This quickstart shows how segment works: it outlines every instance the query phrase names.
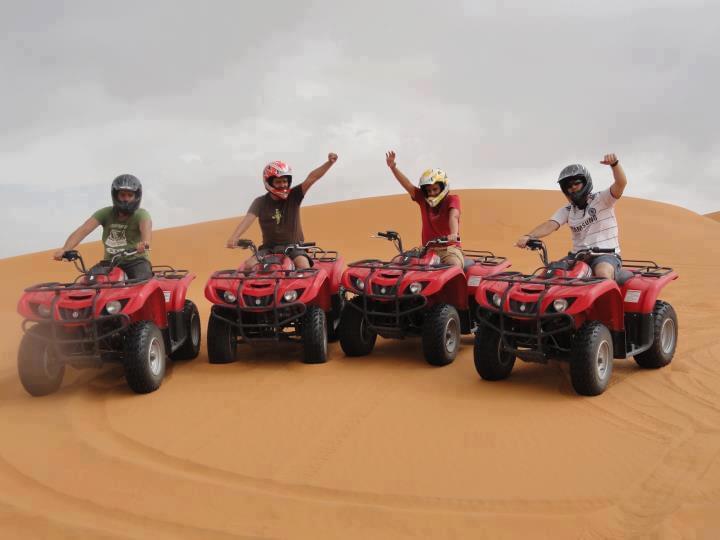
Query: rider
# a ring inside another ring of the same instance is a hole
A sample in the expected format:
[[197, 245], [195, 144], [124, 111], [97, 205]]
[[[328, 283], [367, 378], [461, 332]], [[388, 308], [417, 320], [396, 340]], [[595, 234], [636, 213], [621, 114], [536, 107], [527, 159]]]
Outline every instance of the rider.
[[[314, 183], [324, 176], [337, 160], [337, 154], [329, 152], [327, 161], [309, 173], [304, 182], [292, 188], [292, 168], [283, 161], [274, 161], [265, 166], [263, 173], [264, 186], [268, 193], [255, 199], [250, 206], [245, 216], [225, 244], [229, 248], [237, 248], [237, 242], [254, 221], [258, 217], [262, 233], [262, 243], [257, 254], [262, 257], [270, 253], [283, 253], [288, 245], [302, 243], [304, 239], [300, 218], [300, 206], [307, 191]], [[309, 268], [312, 263], [306, 252], [300, 249], [291, 249], [287, 254], [292, 258], [296, 268]], [[258, 262], [252, 257], [245, 264], [248, 269]]]
[[113, 205], [98, 210], [70, 235], [62, 248], [53, 253], [54, 260], [61, 260], [64, 252], [71, 250], [99, 226], [103, 227], [102, 241], [104, 246], [104, 260], [96, 266], [105, 266], [119, 252], [137, 250], [135, 254], [123, 257], [118, 265], [127, 275], [129, 279], [149, 279], [153, 275], [147, 252], [152, 234], [152, 223], [149, 213], [140, 207], [142, 195], [142, 185], [138, 178], [129, 174], [124, 174], [115, 178], [111, 185], [111, 196]]
[[613, 279], [619, 272], [622, 266], [618, 236], [618, 227], [614, 208], [617, 201], [622, 195], [627, 184], [626, 175], [616, 155], [611, 153], [605, 155], [601, 163], [611, 167], [615, 182], [606, 190], [594, 193], [591, 175], [583, 165], [575, 164], [565, 167], [560, 173], [558, 181], [560, 187], [570, 204], [561, 208], [548, 220], [535, 227], [530, 233], [522, 236], [515, 242], [518, 247], [524, 248], [529, 240], [545, 237], [567, 222], [572, 232], [573, 252], [595, 247], [615, 250], [615, 254], [602, 254], [591, 256], [589, 263], [595, 276]]
[[445, 172], [439, 169], [427, 169], [419, 179], [419, 187], [415, 187], [412, 183], [397, 167], [395, 159], [397, 154], [393, 151], [387, 151], [386, 156], [386, 163], [398, 181], [420, 208], [422, 220], [422, 241], [424, 246], [430, 241], [443, 236], [447, 237], [450, 243], [444, 248], [437, 247], [433, 250], [440, 256], [442, 263], [457, 266], [463, 269], [464, 257], [461, 248], [459, 234], [460, 210], [460, 196], [449, 194], [449, 180]]

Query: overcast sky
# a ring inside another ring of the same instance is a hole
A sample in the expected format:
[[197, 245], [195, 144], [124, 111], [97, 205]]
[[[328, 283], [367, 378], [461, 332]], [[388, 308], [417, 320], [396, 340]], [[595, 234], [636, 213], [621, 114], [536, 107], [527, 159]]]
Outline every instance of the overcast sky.
[[400, 168], [413, 180], [427, 167], [445, 168], [455, 188], [522, 187], [556, 189], [557, 172], [568, 163], [585, 162], [599, 188], [611, 183], [610, 170], [598, 163], [605, 152], [616, 152], [623, 162], [630, 182], [625, 194], [678, 204], [700, 213], [720, 210], [720, 111], [720, 47], [717, 42], [720, 3], [687, 0], [523, 1], [239, 1], [1, 1], [0, 6], [0, 188], [2, 197], [0, 257], [60, 247], [70, 232], [97, 209], [110, 204], [109, 185], [117, 174], [133, 173], [144, 182], [144, 203], [158, 228], [241, 215], [262, 191], [261, 171], [266, 162], [280, 158], [292, 164], [298, 182], [333, 151], [340, 155], [336, 166], [310, 191], [305, 204], [402, 192], [383, 163], [386, 148], [396, 149]]

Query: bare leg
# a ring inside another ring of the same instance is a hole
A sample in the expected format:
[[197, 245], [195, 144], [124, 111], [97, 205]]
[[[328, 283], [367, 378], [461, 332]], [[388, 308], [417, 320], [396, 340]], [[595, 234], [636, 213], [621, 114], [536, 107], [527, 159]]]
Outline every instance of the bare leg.
[[310, 268], [310, 265], [308, 260], [307, 257], [301, 255], [294, 258], [293, 261], [296, 269], [305, 269]]
[[603, 262], [597, 264], [594, 268], [593, 272], [595, 276], [610, 279], [615, 279], [615, 274], [614, 267], [610, 264]]

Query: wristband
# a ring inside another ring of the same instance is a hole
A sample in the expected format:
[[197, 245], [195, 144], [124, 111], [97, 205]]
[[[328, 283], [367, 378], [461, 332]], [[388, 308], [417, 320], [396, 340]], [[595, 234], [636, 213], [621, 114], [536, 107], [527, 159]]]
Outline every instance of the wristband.
[[615, 159], [617, 160], [613, 163], [609, 165], [613, 168], [616, 167], [619, 163], [619, 159]]

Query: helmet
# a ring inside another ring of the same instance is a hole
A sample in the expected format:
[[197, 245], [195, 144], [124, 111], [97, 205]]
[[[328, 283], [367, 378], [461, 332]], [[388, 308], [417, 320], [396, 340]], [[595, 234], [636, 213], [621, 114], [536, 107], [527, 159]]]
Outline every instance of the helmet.
[[[282, 199], [286, 199], [288, 196], [292, 182], [292, 169], [289, 165], [282, 161], [272, 161], [265, 166], [263, 173], [264, 184], [267, 191], [276, 196]], [[288, 186], [284, 189], [277, 189], [272, 186], [272, 179], [280, 177], [288, 177]]]
[[[440, 169], [427, 169], [421, 176], [418, 184], [423, 193], [428, 204], [432, 207], [437, 206], [445, 197], [449, 191], [449, 180], [445, 172]], [[425, 191], [425, 187], [438, 183], [441, 187], [441, 191], [436, 197], [428, 197]]]
[[[111, 195], [113, 203], [113, 208], [118, 211], [128, 214], [132, 214], [139, 208], [142, 196], [142, 185], [138, 178], [129, 174], [124, 174], [115, 178], [111, 185]], [[119, 190], [132, 191], [136, 195], [132, 201], [119, 201], [118, 194]]]
[[[587, 169], [582, 164], [573, 164], [563, 168], [559, 175], [558, 182], [562, 191], [574, 206], [582, 209], [586, 207], [588, 198], [592, 191], [593, 187], [591, 175]], [[570, 183], [576, 179], [583, 180], [583, 188], [573, 193], [569, 192]]]

